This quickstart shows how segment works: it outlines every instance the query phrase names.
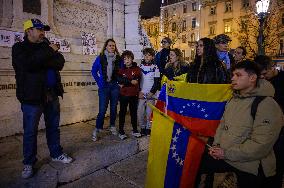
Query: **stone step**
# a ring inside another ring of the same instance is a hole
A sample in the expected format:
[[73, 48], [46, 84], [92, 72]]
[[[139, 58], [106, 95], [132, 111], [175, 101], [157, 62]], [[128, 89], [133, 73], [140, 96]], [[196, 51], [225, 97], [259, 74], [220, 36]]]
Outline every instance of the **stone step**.
[[35, 167], [36, 169], [35, 177], [25, 180], [21, 178], [21, 171], [23, 166], [21, 162], [22, 158], [22, 136], [13, 136], [0, 139], [0, 187], [53, 187], [77, 180], [102, 169], [147, 149], [148, 147], [149, 137], [142, 137], [137, 139], [131, 136], [131, 126], [126, 126], [125, 131], [129, 136], [129, 138], [125, 140], [121, 140], [116, 136], [112, 135], [106, 128], [99, 136], [99, 140], [94, 143], [91, 139], [92, 132], [94, 128], [94, 121], [90, 121], [85, 123], [80, 123], [61, 127], [61, 144], [63, 147], [65, 152], [75, 159], [73, 163], [69, 164], [63, 164], [51, 161], [46, 143], [45, 135], [45, 131], [39, 131], [38, 136], [38, 161]]

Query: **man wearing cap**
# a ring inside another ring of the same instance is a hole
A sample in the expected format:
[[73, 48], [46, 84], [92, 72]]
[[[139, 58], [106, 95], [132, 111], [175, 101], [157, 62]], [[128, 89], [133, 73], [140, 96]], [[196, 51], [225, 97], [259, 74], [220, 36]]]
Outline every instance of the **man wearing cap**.
[[43, 112], [45, 122], [47, 143], [52, 160], [64, 163], [70, 163], [73, 159], [62, 152], [62, 148], [60, 144], [60, 134], [59, 129], [60, 111], [59, 96], [63, 97], [63, 89], [59, 71], [64, 67], [65, 60], [62, 54], [58, 52], [59, 47], [54, 44], [51, 44], [45, 37], [45, 31], [49, 31], [51, 27], [43, 24], [39, 19], [31, 19], [24, 22], [24, 28], [25, 34], [23, 42], [16, 43], [12, 48], [12, 64], [16, 74], [16, 95], [21, 105], [21, 109], [23, 113], [23, 127], [24, 131], [23, 138], [23, 152], [24, 158], [23, 162], [24, 166], [22, 173], [22, 178], [29, 178], [33, 176], [33, 166], [37, 160], [36, 158], [37, 150], [37, 129], [41, 115]]
[[165, 65], [167, 64], [170, 51], [170, 47], [172, 43], [172, 40], [168, 37], [164, 37], [166, 38], [163, 38], [161, 42], [162, 46], [162, 50], [156, 54], [155, 59], [157, 65], [159, 69], [161, 74], [161, 78], [164, 72]]
[[228, 54], [229, 48], [228, 42], [232, 41], [228, 35], [222, 34], [220, 34], [213, 38], [217, 50], [217, 54], [219, 58], [219, 60], [223, 62], [226, 67], [226, 68], [229, 72], [234, 64], [234, 60], [233, 56], [229, 53]]

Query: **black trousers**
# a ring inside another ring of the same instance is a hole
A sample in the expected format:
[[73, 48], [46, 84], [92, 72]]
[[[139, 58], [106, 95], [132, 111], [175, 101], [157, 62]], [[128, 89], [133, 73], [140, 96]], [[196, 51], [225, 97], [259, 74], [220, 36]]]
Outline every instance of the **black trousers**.
[[204, 174], [208, 174], [205, 181], [206, 185], [205, 187], [213, 187], [214, 176], [214, 172], [215, 173], [234, 172], [236, 174], [237, 178], [237, 183], [239, 188], [250, 188], [254, 187], [257, 188], [261, 187], [261, 183], [263, 180], [263, 172], [262, 175], [258, 176], [245, 172], [239, 170], [230, 165], [223, 160], [217, 160], [211, 157], [208, 153], [208, 151], [205, 151], [201, 162], [199, 171], [196, 180], [196, 186], [194, 187], [198, 187], [199, 184], [201, 179], [201, 175]]
[[136, 96], [124, 96], [120, 95], [120, 103], [119, 120], [119, 132], [120, 134], [124, 134], [124, 130], [125, 118], [127, 111], [128, 104], [129, 104], [129, 108], [131, 120], [132, 127], [134, 132], [137, 132], [137, 113], [138, 101], [138, 97]]

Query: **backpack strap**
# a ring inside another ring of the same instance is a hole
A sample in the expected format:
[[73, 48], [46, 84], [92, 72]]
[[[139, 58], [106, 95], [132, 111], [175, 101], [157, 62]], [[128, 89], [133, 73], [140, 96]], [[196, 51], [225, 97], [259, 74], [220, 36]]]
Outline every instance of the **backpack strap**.
[[251, 115], [253, 119], [254, 121], [255, 119], [255, 118], [258, 106], [260, 102], [266, 98], [266, 96], [256, 96], [252, 103], [251, 110]]

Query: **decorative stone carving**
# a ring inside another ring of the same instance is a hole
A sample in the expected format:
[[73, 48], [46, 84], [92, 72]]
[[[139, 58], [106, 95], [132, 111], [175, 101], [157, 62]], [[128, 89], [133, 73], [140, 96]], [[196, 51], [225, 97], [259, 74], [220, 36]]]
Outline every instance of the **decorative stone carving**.
[[58, 0], [60, 1], [55, 1], [54, 6], [55, 10], [54, 15], [55, 13], [55, 23], [57, 23], [65, 25], [70, 25], [70, 26], [79, 28], [92, 30], [94, 32], [99, 32], [106, 33], [107, 29], [107, 8], [103, 7], [96, 6], [95, 4], [87, 3], [68, 3], [63, 0]]

